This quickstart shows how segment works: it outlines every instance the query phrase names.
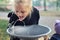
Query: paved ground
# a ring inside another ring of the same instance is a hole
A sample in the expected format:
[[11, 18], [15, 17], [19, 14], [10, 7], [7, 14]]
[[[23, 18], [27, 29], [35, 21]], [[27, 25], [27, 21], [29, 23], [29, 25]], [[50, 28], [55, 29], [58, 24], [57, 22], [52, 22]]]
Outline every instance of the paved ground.
[[[41, 16], [39, 22], [39, 24], [46, 25], [44, 26], [49, 26], [52, 30], [52, 31], [49, 35], [51, 36], [54, 32], [54, 24], [56, 19], [60, 19], [60, 17], [56, 16]], [[7, 17], [8, 13], [6, 12], [0, 12], [0, 19], [4, 19], [7, 20], [8, 18]]]
[[50, 36], [55, 33], [54, 28], [54, 26], [55, 20], [60, 19], [60, 17], [55, 16], [51, 17], [52, 16], [48, 17], [50, 16], [41, 16], [39, 23], [40, 24], [48, 26], [52, 29], [52, 32], [49, 34]]
[[0, 19], [4, 19], [7, 20], [8, 18], [7, 19], [8, 12], [0, 12]]

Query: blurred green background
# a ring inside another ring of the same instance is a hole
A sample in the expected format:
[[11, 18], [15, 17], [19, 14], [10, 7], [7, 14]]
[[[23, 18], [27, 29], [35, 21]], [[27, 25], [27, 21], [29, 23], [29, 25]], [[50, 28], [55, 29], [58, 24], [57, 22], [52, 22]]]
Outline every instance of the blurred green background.
[[[40, 24], [47, 25], [51, 27], [52, 29], [52, 34], [51, 32], [50, 37], [54, 32], [53, 28], [54, 30], [53, 24], [54, 26], [54, 22], [56, 19], [60, 19], [60, 0], [33, 0], [33, 6], [37, 8], [40, 12], [40, 16], [41, 16], [40, 20]], [[0, 40], [9, 40], [9, 36], [6, 32], [7, 27], [8, 23], [9, 18], [8, 20], [7, 16], [10, 11], [11, 11], [12, 7], [12, 3], [10, 3], [14, 0], [0, 0]]]
[[[59, 10], [60, 8], [60, 0], [33, 0], [33, 6], [34, 6], [39, 9], [42, 10], [46, 10], [44, 11], [49, 10]], [[0, 11], [10, 11], [11, 10], [12, 2], [11, 4], [12, 0], [0, 0]]]

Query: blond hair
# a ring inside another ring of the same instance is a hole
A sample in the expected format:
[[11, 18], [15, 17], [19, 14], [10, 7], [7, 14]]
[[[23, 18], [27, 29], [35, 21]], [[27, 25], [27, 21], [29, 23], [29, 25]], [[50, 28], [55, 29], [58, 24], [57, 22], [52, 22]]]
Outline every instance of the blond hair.
[[[22, 3], [23, 6], [27, 6], [25, 7], [24, 7], [27, 12], [30, 13], [30, 17], [28, 18], [31, 18], [31, 14], [33, 10], [32, 5], [32, 0], [25, 0], [26, 1], [25, 3], [24, 0], [19, 0], [14, 0], [12, 4], [13, 4], [12, 10], [15, 11], [15, 6], [19, 5], [19, 3]], [[27, 1], [28, 1], [29, 2], [27, 2]]]
[[[20, 3], [24, 6], [27, 6], [23, 8], [27, 9], [25, 10], [31, 11], [32, 9], [32, 0], [24, 0], [26, 1], [22, 0], [13, 0], [12, 6], [12, 10], [15, 11], [15, 6], [19, 5]], [[27, 1], [29, 2], [24, 2]]]

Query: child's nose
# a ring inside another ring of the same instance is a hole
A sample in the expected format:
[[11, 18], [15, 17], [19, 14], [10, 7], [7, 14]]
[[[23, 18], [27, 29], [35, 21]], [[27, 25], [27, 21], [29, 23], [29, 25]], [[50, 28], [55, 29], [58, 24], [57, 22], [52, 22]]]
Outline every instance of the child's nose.
[[19, 16], [22, 16], [22, 13], [20, 13]]

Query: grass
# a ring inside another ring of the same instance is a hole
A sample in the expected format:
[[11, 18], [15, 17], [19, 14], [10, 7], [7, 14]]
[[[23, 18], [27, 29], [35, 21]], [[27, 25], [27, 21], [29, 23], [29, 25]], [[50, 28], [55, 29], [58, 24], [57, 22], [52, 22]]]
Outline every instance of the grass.
[[8, 21], [6, 20], [0, 20], [0, 40], [9, 40], [9, 36], [6, 32]]

